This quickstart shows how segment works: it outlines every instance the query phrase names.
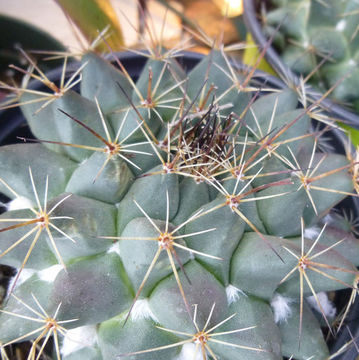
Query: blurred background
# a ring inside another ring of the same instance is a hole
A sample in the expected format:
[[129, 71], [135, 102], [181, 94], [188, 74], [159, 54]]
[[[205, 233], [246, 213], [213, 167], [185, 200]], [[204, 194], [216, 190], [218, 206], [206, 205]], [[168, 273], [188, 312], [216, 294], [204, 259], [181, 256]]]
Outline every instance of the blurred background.
[[[235, 50], [232, 55], [243, 58], [242, 53], [236, 50], [243, 48], [246, 38], [242, 17], [242, 0], [79, 0], [0, 0], [0, 80], [7, 83], [18, 80], [16, 70], [7, 68], [10, 63], [23, 68], [28, 63], [18, 48], [23, 49], [37, 59], [40, 66], [45, 71], [60, 64], [60, 62], [40, 61], [44, 56], [38, 53], [42, 51], [55, 52], [71, 52], [72, 57], [86, 50], [106, 27], [109, 23], [106, 40], [113, 51], [121, 51], [131, 49], [143, 49], [145, 44], [152, 46], [159, 42], [166, 47], [175, 47], [186, 41], [185, 49], [194, 51], [207, 52], [216, 43], [223, 43], [229, 46], [227, 50]], [[103, 41], [99, 41], [91, 48], [99, 52], [108, 52], [108, 47]]]
[[[78, 8], [69, 6], [72, 1], [50, 0], [0, 0], [0, 14], [10, 16], [28, 22], [50, 34], [65, 46], [73, 50], [79, 48], [78, 35], [74, 34], [74, 29], [69, 20], [69, 16], [73, 19], [78, 16], [76, 12], [81, 12], [85, 15], [89, 11], [97, 4], [105, 13], [117, 23], [121, 30], [125, 45], [130, 47], [135, 46], [138, 41], [138, 37], [134, 28], [140, 29], [141, 14], [140, 5], [150, 15], [156, 28], [159, 32], [167, 9], [166, 26], [164, 33], [166, 40], [178, 40], [181, 36], [183, 23], [188, 26], [188, 21], [200, 27], [212, 37], [222, 29], [224, 23], [227, 42], [238, 40], [235, 27], [228, 19], [223, 19], [226, 13], [231, 17], [240, 15], [242, 11], [241, 0], [174, 0], [170, 1], [154, 0], [141, 1], [131, 0], [81, 0], [72, 2], [78, 4]], [[67, 17], [63, 10], [67, 12]]]

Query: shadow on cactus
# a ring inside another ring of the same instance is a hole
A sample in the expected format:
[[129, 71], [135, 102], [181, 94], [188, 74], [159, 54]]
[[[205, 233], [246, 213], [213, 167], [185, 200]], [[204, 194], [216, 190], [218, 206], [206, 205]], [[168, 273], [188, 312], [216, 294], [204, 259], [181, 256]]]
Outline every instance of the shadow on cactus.
[[[330, 329], [335, 338], [338, 321], [343, 327], [350, 302], [337, 319], [335, 307], [328, 299], [328, 292], [348, 288], [352, 290], [351, 302], [357, 294], [359, 243], [352, 231], [353, 222], [339, 215], [332, 209], [347, 196], [357, 197], [357, 155], [350, 152], [345, 155], [323, 152], [323, 137], [330, 128], [336, 128], [329, 114], [320, 111], [320, 101], [308, 106], [304, 92], [299, 94], [289, 88], [277, 89], [251, 71], [245, 73], [237, 68], [220, 47], [201, 58], [192, 69], [182, 69], [177, 53], [160, 49], [147, 55], [147, 60], [137, 79], [132, 79], [118, 57], [116, 67], [90, 50], [82, 56], [82, 62], [72, 74], [66, 74], [66, 59], [58, 85], [52, 82], [34, 65], [23, 72], [53, 90], [45, 94], [41, 86], [16, 88], [13, 106], [20, 106], [36, 139], [22, 139], [25, 143], [3, 146], [0, 151], [1, 191], [10, 198], [0, 219], [0, 262], [19, 269], [0, 314], [0, 341], [3, 354], [14, 341], [33, 340], [28, 359], [39, 359], [51, 334], [55, 343], [54, 357], [58, 359], [213, 359], [279, 359], [283, 357], [327, 359], [330, 355], [323, 331]], [[322, 129], [315, 126], [313, 118], [323, 120]], [[46, 194], [43, 204], [37, 194]], [[24, 225], [35, 226], [28, 231]], [[80, 89], [75, 92], [74, 81]]]

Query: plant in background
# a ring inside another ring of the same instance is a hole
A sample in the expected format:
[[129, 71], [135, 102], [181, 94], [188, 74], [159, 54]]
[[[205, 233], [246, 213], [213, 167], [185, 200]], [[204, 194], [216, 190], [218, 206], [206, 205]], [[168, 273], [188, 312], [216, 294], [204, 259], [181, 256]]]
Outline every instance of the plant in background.
[[[321, 318], [334, 336], [335, 311], [325, 292], [346, 288], [356, 289], [359, 243], [352, 233], [348, 221], [332, 208], [347, 196], [354, 196], [357, 179], [355, 156], [323, 152], [322, 138], [333, 124], [325, 114], [318, 115], [320, 101], [308, 106], [304, 100], [300, 106], [297, 94], [288, 88], [276, 89], [258, 81], [253, 72], [243, 73], [235, 68], [221, 49], [214, 49], [186, 74], [174, 56], [175, 52], [158, 48], [151, 53], [137, 80], [132, 79], [120, 59], [115, 59], [121, 71], [93, 52], [84, 53], [78, 70], [68, 76], [64, 69], [57, 85], [48, 79], [34, 63], [25, 73], [43, 83], [36, 89], [26, 84], [16, 91], [16, 99], [36, 139], [23, 139], [25, 143], [3, 146], [0, 150], [1, 191], [11, 199], [5, 206], [7, 211], [0, 216], [0, 262], [19, 269], [0, 313], [0, 340], [3, 352], [13, 343], [27, 340], [34, 341], [27, 358], [38, 359], [52, 335], [54, 342], [54, 357], [58, 359], [239, 359], [279, 359], [283, 357], [327, 359], [329, 352], [321, 328]], [[326, 121], [323, 130], [312, 129], [311, 116]]]
[[[324, 92], [340, 80], [340, 84], [336, 86], [332, 94], [334, 99], [358, 112], [359, 108], [359, 99], [357, 89], [359, 85], [359, 69], [358, 65], [359, 57], [358, 49], [359, 41], [359, 3], [354, 0], [337, 1], [295, 0], [271, 0], [268, 9], [262, 9], [262, 17], [265, 33], [272, 35], [278, 32], [274, 37], [274, 44], [285, 64], [298, 74], [302, 74], [313, 87]], [[279, 30], [275, 30], [279, 25]]]

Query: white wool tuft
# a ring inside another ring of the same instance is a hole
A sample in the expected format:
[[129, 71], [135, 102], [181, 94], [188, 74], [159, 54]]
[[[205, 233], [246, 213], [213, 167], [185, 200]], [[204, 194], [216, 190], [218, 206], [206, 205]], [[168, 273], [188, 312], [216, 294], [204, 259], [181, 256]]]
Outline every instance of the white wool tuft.
[[[36, 273], [36, 271], [32, 269], [23, 269], [18, 279], [17, 280], [16, 286], [19, 286]], [[14, 285], [14, 284], [16, 277], [17, 276], [15, 276], [11, 278], [11, 279], [8, 286], [8, 291], [10, 291]]]
[[79, 164], [79, 166], [83, 165], [85, 163], [87, 163], [85, 162], [89, 159], [88, 158], [84, 158]]
[[107, 253], [115, 253], [120, 256], [120, 252], [119, 241], [116, 241], [107, 251]]
[[[197, 352], [196, 358], [195, 355], [196, 348], [195, 344], [191, 343], [187, 343], [182, 346], [182, 349], [180, 353], [177, 357], [174, 358], [174, 360], [203, 360], [203, 358], [202, 353], [200, 349]], [[207, 355], [206, 358], [207, 360]]]
[[344, 31], [346, 27], [347, 23], [348, 22], [344, 19], [343, 19], [339, 21], [336, 26], [336, 30], [340, 31]]
[[240, 295], [247, 297], [247, 295], [240, 289], [230, 284], [226, 288], [226, 292], [228, 304], [230, 305], [235, 302], [239, 299]]
[[155, 322], [159, 322], [155, 316], [152, 312], [149, 305], [148, 299], [140, 299], [135, 302], [135, 303], [132, 309], [131, 314], [131, 318], [134, 322], [135, 321], [143, 319], [147, 319], [149, 318], [155, 321]]
[[87, 325], [89, 326], [84, 326], [69, 330], [66, 332], [61, 349], [61, 353], [64, 357], [74, 352], [86, 347], [90, 347], [96, 344], [97, 340], [96, 325]]
[[335, 223], [335, 219], [333, 215], [329, 214], [325, 215], [323, 218], [323, 222], [329, 225], [330, 224], [331, 224]]
[[354, 59], [350, 59], [348, 62], [349, 65], [352, 66], [356, 66], [357, 64], [357, 63]]
[[25, 197], [18, 197], [5, 204], [5, 205], [8, 211], [19, 210], [23, 209], [27, 209], [33, 207], [31, 200]]
[[[324, 292], [320, 292], [317, 294], [317, 298], [321, 306], [326, 317], [330, 318], [334, 318], [336, 314], [336, 309], [332, 302], [329, 299], [326, 293]], [[322, 312], [314, 296], [313, 295], [306, 298], [311, 308], [315, 309], [317, 312], [322, 313]]]
[[308, 239], [313, 240], [317, 239], [318, 235], [319, 235], [321, 230], [317, 227], [313, 226], [315, 227], [306, 228], [304, 231], [304, 237]]
[[53, 282], [57, 276], [59, 272], [63, 269], [62, 265], [58, 264], [57, 264], [42, 270], [37, 273], [40, 279], [40, 280], [48, 282]]
[[287, 320], [292, 315], [292, 311], [290, 307], [290, 305], [294, 300], [290, 298], [286, 297], [283, 296], [277, 293], [275, 293], [270, 303], [274, 313], [274, 317], [275, 323], [280, 323]]

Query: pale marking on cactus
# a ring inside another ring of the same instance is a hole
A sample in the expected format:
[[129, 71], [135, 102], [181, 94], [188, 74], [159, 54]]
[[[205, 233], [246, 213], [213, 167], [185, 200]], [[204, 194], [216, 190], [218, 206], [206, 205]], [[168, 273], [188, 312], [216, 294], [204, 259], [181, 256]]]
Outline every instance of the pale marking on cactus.
[[233, 285], [229, 284], [226, 288], [226, 293], [228, 305], [230, 305], [238, 300], [240, 300], [239, 299], [241, 295], [247, 297], [247, 296], [245, 293], [245, 292], [238, 288]]
[[53, 283], [59, 272], [63, 269], [62, 265], [58, 264], [57, 264], [50, 267], [37, 272], [37, 274], [40, 280], [45, 281], [51, 283]]
[[[37, 272], [33, 269], [25, 269], [27, 268], [23, 269], [16, 282], [16, 285], [19, 286], [26, 281]], [[16, 277], [12, 277], [9, 283], [8, 288], [9, 289], [13, 288], [15, 281]]]
[[306, 271], [311, 270], [329, 279], [337, 282], [347, 287], [351, 288], [353, 286], [319, 269], [326, 269], [335, 270], [356, 275], [359, 273], [353, 270], [313, 261], [313, 260], [329, 251], [344, 241], [344, 238], [323, 250], [318, 252], [310, 257], [311, 252], [313, 251], [325, 229], [327, 224], [324, 225], [319, 234], [307, 252], [305, 253], [304, 222], [303, 218], [301, 218], [301, 254], [297, 255], [291, 250], [285, 246], [282, 247], [298, 260], [298, 264], [286, 274], [279, 283], [279, 285], [285, 282], [293, 273], [297, 271], [299, 272], [300, 288], [300, 312], [298, 341], [300, 345], [302, 330], [303, 311], [304, 293], [304, 280], [310, 289], [330, 332], [333, 334], [333, 332], [324, 310], [321, 304]]
[[[311, 240], [315, 240], [318, 236], [321, 230], [321, 229], [316, 226], [312, 226], [314, 227], [306, 228], [304, 231], [304, 237], [309, 239]], [[328, 224], [328, 223], [324, 217], [324, 222]]]
[[198, 346], [193, 343], [185, 343], [182, 347], [181, 351], [178, 356], [175, 357], [174, 360], [204, 360], [202, 355], [200, 354], [198, 350]]
[[268, 352], [264, 349], [241, 345], [240, 345], [215, 339], [216, 337], [226, 335], [237, 333], [250, 330], [256, 328], [256, 326], [252, 326], [223, 332], [213, 332], [213, 331], [233, 318], [237, 313], [233, 314], [217, 324], [208, 329], [214, 309], [216, 303], [214, 303], [204, 326], [202, 330], [199, 329], [196, 319], [197, 313], [197, 304], [194, 305], [195, 308], [193, 318], [193, 324], [195, 328], [195, 333], [191, 334], [186, 332], [178, 331], [156, 326], [158, 329], [177, 335], [189, 337], [189, 339], [172, 344], [135, 352], [117, 355], [119, 358], [163, 350], [191, 343], [195, 345], [194, 354], [197, 355], [197, 352], [201, 352], [203, 359], [206, 359], [209, 354], [214, 360], [218, 360], [218, 358], [210, 347], [210, 343], [215, 343], [230, 347], [238, 348], [251, 351], [264, 352]]
[[118, 241], [116, 241], [107, 251], [107, 253], [115, 253], [120, 256], [120, 248], [119, 244], [120, 245]]
[[131, 320], [136, 322], [137, 321], [145, 319], [151, 319], [155, 322], [159, 322], [155, 315], [153, 313], [150, 307], [148, 299], [138, 299], [134, 305], [131, 314]]
[[335, 29], [341, 32], [343, 32], [345, 29], [347, 25], [347, 21], [345, 19], [341, 19], [336, 25]]
[[287, 297], [284, 296], [278, 293], [275, 293], [270, 303], [274, 313], [274, 319], [275, 323], [279, 323], [286, 322], [289, 317], [291, 317], [292, 313], [292, 309], [291, 309], [290, 305], [294, 300], [294, 299]]
[[329, 213], [327, 214], [323, 217], [323, 222], [328, 224], [330, 225], [335, 223], [335, 219], [332, 214]]
[[[38, 113], [54, 101], [65, 94], [69, 90], [76, 86], [81, 81], [82, 77], [80, 73], [87, 64], [87, 62], [81, 65], [65, 83], [65, 77], [68, 55], [65, 56], [64, 61], [61, 78], [60, 87], [58, 87], [51, 81], [47, 77], [25, 51], [20, 48], [19, 50], [26, 59], [31, 65], [29, 70], [25, 70], [14, 65], [10, 65], [9, 67], [25, 74], [24, 82], [21, 87], [11, 86], [3, 82], [0, 82], [0, 88], [10, 91], [17, 95], [3, 106], [0, 109], [7, 109], [34, 103], [42, 103], [38, 110], [36, 110], [34, 114]], [[27, 89], [28, 81], [32, 78], [38, 80], [53, 92], [49, 93], [37, 90]], [[23, 93], [33, 94], [39, 97], [36, 99], [21, 102], [20, 100]], [[35, 69], [39, 75], [34, 73]]]
[[357, 61], [355, 59], [351, 59], [348, 61], [348, 65], [353, 66], [353, 67], [357, 66]]
[[329, 318], [333, 319], [335, 317], [336, 313], [336, 308], [332, 302], [329, 299], [326, 293], [324, 292], [321, 292], [317, 293], [317, 298], [321, 306], [321, 308], [319, 307], [317, 302], [313, 295], [306, 298], [307, 302], [309, 303], [310, 307], [314, 309], [318, 312], [320, 313], [322, 309], [326, 317]]
[[[72, 195], [70, 194], [58, 201], [49, 211], [47, 210], [48, 188], [48, 175], [46, 178], [43, 208], [40, 202], [37, 190], [34, 181], [31, 169], [29, 166], [29, 171], [30, 179], [38, 210], [32, 207], [28, 208], [34, 214], [34, 218], [22, 219], [0, 219], [0, 222], [17, 222], [17, 224], [0, 229], [0, 233], [29, 225], [35, 225], [32, 229], [25, 233], [21, 238], [17, 240], [3, 252], [0, 254], [0, 258], [4, 256], [34, 233], [35, 235], [33, 240], [30, 245], [20, 268], [15, 278], [9, 293], [11, 295], [17, 282], [17, 281], [29, 258], [33, 249], [35, 246], [43, 231], [46, 231], [58, 260], [62, 267], [66, 270], [65, 264], [59, 252], [50, 229], [54, 229], [69, 240], [75, 243], [75, 240], [73, 239], [54, 224], [53, 220], [65, 219], [66, 220], [73, 220], [73, 218], [66, 216], [51, 216], [52, 212], [62, 203]], [[16, 198], [20, 197], [4, 180], [0, 178], [0, 183], [4, 185]]]
[[28, 209], [34, 206], [31, 200], [23, 196], [21, 196], [12, 200], [5, 204], [4, 205], [8, 212], [9, 211], [20, 210], [24, 209]]
[[34, 301], [39, 310], [39, 311], [29, 305], [13, 294], [12, 297], [25, 308], [29, 310], [34, 315], [24, 315], [4, 310], [0, 310], [0, 312], [12, 316], [37, 323], [42, 323], [43, 325], [6, 343], [4, 346], [20, 342], [30, 336], [33, 336], [39, 334], [33, 342], [28, 355], [28, 359], [39, 359], [51, 335], [53, 336], [55, 351], [57, 360], [61, 360], [58, 338], [58, 334], [66, 337], [67, 329], [61, 325], [76, 321], [78, 320], [76, 319], [57, 321], [56, 318], [61, 306], [61, 302], [57, 307], [52, 317], [46, 312], [37, 299], [34, 294], [31, 294]]
[[73, 329], [67, 330], [66, 334], [64, 337], [61, 348], [61, 354], [65, 357], [82, 349], [88, 347], [94, 347], [97, 343], [97, 334], [96, 325], [86, 325], [88, 326], [83, 326]]
[[184, 275], [187, 279], [190, 282], [175, 249], [176, 247], [189, 252], [214, 259], [221, 260], [221, 258], [198, 251], [187, 247], [176, 242], [177, 240], [206, 233], [215, 230], [215, 228], [205, 230], [193, 233], [181, 235], [174, 235], [187, 224], [197, 219], [204, 209], [201, 209], [194, 214], [192, 216], [169, 232], [169, 195], [167, 190], [166, 192], [166, 213], [165, 230], [162, 231], [140, 205], [134, 199], [134, 203], [158, 233], [158, 237], [124, 237], [102, 236], [100, 238], [119, 240], [135, 240], [152, 241], [157, 242], [158, 248], [150, 265], [138, 289], [124, 323], [126, 323], [136, 302], [138, 299], [146, 282], [155, 266], [160, 255], [163, 250], [167, 252], [168, 258], [180, 292], [185, 304], [188, 314], [190, 315], [190, 309], [185, 295], [183, 289], [173, 258], [175, 258]]

